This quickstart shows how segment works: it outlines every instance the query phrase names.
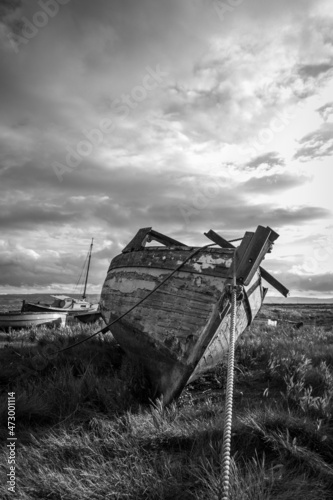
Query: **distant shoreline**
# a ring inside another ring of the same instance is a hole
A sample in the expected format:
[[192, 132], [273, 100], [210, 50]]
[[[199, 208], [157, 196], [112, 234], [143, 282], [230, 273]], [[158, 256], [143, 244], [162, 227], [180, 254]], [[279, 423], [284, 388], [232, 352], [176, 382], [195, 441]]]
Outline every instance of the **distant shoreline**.
[[301, 297], [291, 297], [287, 298], [279, 297], [266, 297], [263, 304], [288, 305], [295, 305], [300, 304], [298, 305], [304, 304], [302, 305], [311, 304], [324, 304], [329, 305], [329, 304], [333, 305], [333, 298], [323, 298]]
[[[326, 304], [333, 304], [333, 298], [296, 297], [288, 297], [288, 298], [272, 296], [267, 296], [264, 301], [264, 304], [271, 305], [287, 305]], [[29, 300], [33, 300], [33, 297], [50, 297], [54, 295], [60, 294], [64, 294], [63, 290], [62, 292], [38, 293], [0, 293], [0, 302], [2, 297], [3, 299], [18, 298], [22, 300], [28, 296]], [[88, 293], [87, 297], [99, 299], [101, 293]], [[81, 297], [82, 294], [74, 293], [69, 292], [68, 295], [75, 297]]]

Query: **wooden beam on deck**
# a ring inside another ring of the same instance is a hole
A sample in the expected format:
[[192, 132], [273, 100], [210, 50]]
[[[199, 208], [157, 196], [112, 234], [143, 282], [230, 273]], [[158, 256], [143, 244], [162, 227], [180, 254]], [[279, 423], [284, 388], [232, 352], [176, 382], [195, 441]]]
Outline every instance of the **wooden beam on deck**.
[[185, 247], [188, 246], [174, 239], [164, 235], [154, 230], [150, 227], [145, 228], [140, 228], [134, 237], [126, 246], [122, 251], [122, 253], [127, 253], [129, 252], [142, 250], [145, 246], [145, 242], [153, 240], [163, 244], [168, 247], [173, 246], [181, 246]]

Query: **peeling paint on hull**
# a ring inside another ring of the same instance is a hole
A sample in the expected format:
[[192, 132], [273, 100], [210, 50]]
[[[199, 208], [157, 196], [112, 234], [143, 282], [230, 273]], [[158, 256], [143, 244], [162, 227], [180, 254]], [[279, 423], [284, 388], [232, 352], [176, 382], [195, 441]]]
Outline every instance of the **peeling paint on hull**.
[[[226, 285], [230, 283], [229, 275], [232, 258], [232, 251], [227, 249], [208, 249], [203, 251], [191, 261], [187, 263], [152, 295], [122, 319], [111, 327], [111, 331], [118, 342], [128, 355], [140, 360], [147, 369], [158, 396], [163, 396], [164, 405], [168, 403], [178, 396], [186, 384], [221, 361], [228, 349], [229, 339], [230, 313], [221, 318], [225, 312], [226, 298]], [[119, 255], [112, 261], [102, 290], [100, 306], [103, 319], [107, 324], [122, 315], [146, 296], [188, 256], [193, 249], [176, 249], [149, 247], [143, 250]], [[251, 288], [251, 295], [240, 302], [237, 307], [237, 318], [236, 337], [241, 334], [258, 311], [262, 302], [261, 278], [257, 271], [246, 290]]]
[[211, 268], [213, 269], [217, 266], [222, 264], [226, 267], [229, 268], [231, 267], [232, 259], [219, 258], [215, 258], [211, 255], [209, 254], [202, 257], [201, 257], [199, 262], [193, 265], [194, 269], [198, 271], [198, 272], [202, 272], [203, 270]]

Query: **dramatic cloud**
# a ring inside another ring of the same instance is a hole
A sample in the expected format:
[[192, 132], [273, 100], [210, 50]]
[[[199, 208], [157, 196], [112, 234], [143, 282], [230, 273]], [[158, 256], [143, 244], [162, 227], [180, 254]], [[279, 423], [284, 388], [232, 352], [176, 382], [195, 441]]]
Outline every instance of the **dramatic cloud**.
[[299, 69], [299, 74], [303, 77], [307, 79], [310, 78], [315, 78], [321, 75], [332, 71], [333, 69], [333, 64], [329, 63], [321, 63], [317, 64], [312, 64], [302, 65]]
[[[16, 245], [14, 246], [8, 244], [0, 248], [0, 264], [1, 286], [28, 287], [46, 287], [52, 284], [56, 287], [60, 285], [72, 285], [76, 283], [81, 273], [83, 264], [85, 260], [85, 254], [74, 255], [70, 253], [48, 250], [36, 252]], [[105, 271], [109, 261], [109, 256], [111, 253], [111, 245], [95, 254], [91, 264], [90, 285], [99, 285], [101, 280], [105, 279]]]
[[294, 156], [295, 159], [299, 159], [302, 161], [309, 161], [318, 158], [324, 158], [333, 155], [333, 123], [323, 123], [319, 129], [306, 135], [299, 141], [302, 146], [298, 150]]
[[279, 192], [283, 194], [286, 190], [294, 188], [302, 185], [310, 180], [307, 176], [297, 176], [292, 174], [286, 173], [279, 174], [267, 175], [260, 177], [253, 177], [248, 181], [244, 183], [242, 187], [244, 190], [244, 192], [256, 193], [261, 194], [271, 194]]
[[[205, 244], [203, 232], [211, 228], [230, 238], [239, 236], [260, 224], [269, 225], [282, 235], [273, 252], [295, 255], [305, 252], [312, 234], [325, 235], [332, 212], [327, 188], [332, 180], [328, 158], [333, 152], [331, 115], [332, 111], [333, 19], [329, 0], [304, 0], [269, 2], [260, 0], [227, 3], [202, 0], [183, 2], [171, 1], [62, 0], [30, 2], [26, 0], [0, 1], [0, 105], [0, 291], [8, 286], [47, 289], [49, 285], [64, 287], [74, 284], [91, 237], [95, 238], [95, 253], [91, 283], [101, 286], [110, 258], [118, 253], [139, 227], [152, 226], [190, 244]], [[304, 240], [297, 243], [289, 235], [301, 230]], [[313, 192], [312, 183], [323, 190], [326, 194]], [[319, 127], [320, 116], [326, 121]], [[325, 270], [333, 272], [328, 262]]]
[[329, 102], [327, 103], [316, 110], [320, 115], [324, 121], [327, 121], [329, 117], [333, 114], [333, 102]]
[[310, 276], [293, 275], [292, 273], [278, 275], [280, 280], [281, 278], [285, 284], [293, 290], [294, 290], [294, 294], [300, 293], [303, 296], [305, 291], [311, 294], [316, 293], [323, 296], [333, 295], [333, 273], [317, 274]]
[[260, 155], [256, 157], [252, 160], [246, 164], [245, 168], [250, 170], [255, 169], [256, 169], [261, 166], [263, 166], [266, 170], [270, 170], [272, 167], [279, 166], [283, 166], [286, 162], [281, 158], [277, 152], [269, 152], [262, 155]]

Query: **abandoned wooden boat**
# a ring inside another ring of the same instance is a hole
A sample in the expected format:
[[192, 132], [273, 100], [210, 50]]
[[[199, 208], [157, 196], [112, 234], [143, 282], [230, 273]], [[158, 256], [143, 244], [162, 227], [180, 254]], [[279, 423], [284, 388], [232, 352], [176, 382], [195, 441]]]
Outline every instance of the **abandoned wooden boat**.
[[0, 329], [5, 331], [11, 328], [14, 329], [18, 329], [35, 327], [44, 325], [53, 326], [65, 326], [66, 324], [67, 312], [29, 312], [11, 311], [6, 312], [0, 312]]
[[[238, 286], [236, 338], [250, 325], [261, 306], [267, 290], [262, 285], [262, 276], [286, 296], [289, 291], [266, 271], [259, 267], [266, 253], [271, 251], [272, 246], [278, 235], [272, 229], [259, 226], [255, 232], [246, 232], [237, 248], [213, 231], [204, 234], [219, 246], [212, 249], [213, 244], [200, 248], [193, 248], [148, 228], [140, 229], [135, 237], [111, 263], [102, 290], [100, 304], [102, 316], [107, 325], [114, 321], [110, 329], [116, 340], [128, 355], [138, 360], [145, 367], [156, 396], [163, 397], [163, 403], [167, 404], [180, 394], [185, 385], [220, 362], [227, 351], [229, 342], [232, 274], [234, 266]], [[164, 246], [144, 246], [153, 239]]]
[[51, 295], [55, 300], [51, 304], [27, 302], [24, 300], [22, 304], [22, 312], [30, 311], [41, 312], [59, 312], [66, 311], [71, 316], [77, 316], [80, 312], [84, 313], [94, 313], [98, 309], [99, 305], [98, 303], [92, 303], [86, 300], [86, 292], [93, 245], [93, 241], [92, 239], [87, 258], [87, 266], [85, 274], [84, 288], [83, 290], [82, 297], [79, 299], [64, 295]]

